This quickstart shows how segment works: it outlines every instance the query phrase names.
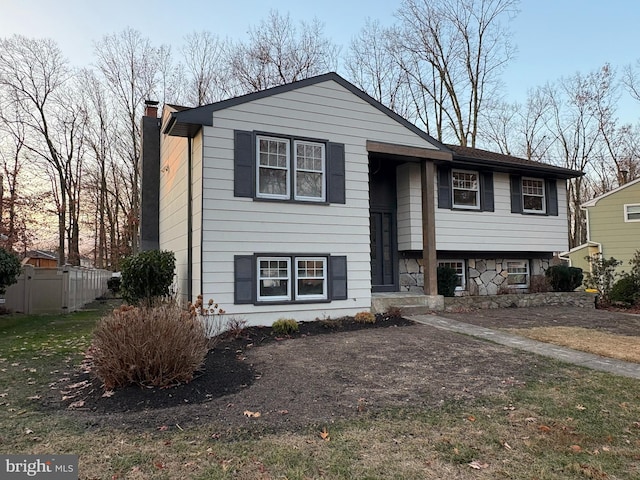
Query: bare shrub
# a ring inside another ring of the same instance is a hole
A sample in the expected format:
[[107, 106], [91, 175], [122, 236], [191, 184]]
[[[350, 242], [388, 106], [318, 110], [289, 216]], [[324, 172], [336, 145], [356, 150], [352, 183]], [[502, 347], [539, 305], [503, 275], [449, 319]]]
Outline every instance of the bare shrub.
[[198, 295], [195, 305], [189, 302], [187, 307], [191, 317], [201, 322], [205, 331], [205, 335], [209, 340], [209, 348], [213, 348], [217, 344], [220, 339], [220, 335], [225, 329], [226, 323], [224, 320], [225, 311], [212, 299], [208, 300], [207, 304], [203, 303], [203, 295]]
[[133, 384], [143, 386], [164, 387], [192, 381], [195, 372], [202, 368], [208, 349], [208, 342], [202, 322], [178, 306], [175, 302], [140, 307], [124, 306], [101, 319], [93, 333], [92, 353], [95, 373], [108, 390]]
[[374, 314], [368, 311], [362, 311], [355, 314], [354, 319], [356, 323], [367, 324], [369, 323], [372, 324], [376, 322], [376, 318]]
[[545, 293], [551, 291], [551, 285], [549, 280], [546, 276], [542, 275], [532, 275], [531, 278], [529, 288], [529, 293]]

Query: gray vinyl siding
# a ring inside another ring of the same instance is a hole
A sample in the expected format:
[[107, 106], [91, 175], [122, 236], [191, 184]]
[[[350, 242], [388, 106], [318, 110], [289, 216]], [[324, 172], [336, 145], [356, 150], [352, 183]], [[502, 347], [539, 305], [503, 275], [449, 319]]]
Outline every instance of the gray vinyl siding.
[[176, 259], [176, 281], [175, 288], [181, 296], [185, 296], [188, 290], [187, 279], [187, 163], [187, 139], [183, 138], [161, 135], [160, 184], [160, 205], [159, 214], [160, 220], [159, 243], [160, 249], [174, 252]]
[[494, 190], [495, 212], [487, 212], [455, 210], [435, 208], [437, 250], [489, 251], [560, 252], [568, 250], [568, 235], [566, 193], [566, 185], [564, 180], [557, 180], [558, 216], [511, 213], [511, 205], [509, 175], [502, 173], [494, 173]]
[[[421, 138], [334, 82], [330, 81], [246, 103], [215, 112], [212, 127], [204, 127], [203, 196], [203, 274], [204, 294], [213, 298], [230, 315], [242, 316], [252, 323], [268, 324], [282, 316], [290, 316], [300, 320], [310, 320], [327, 315], [334, 317], [369, 309], [371, 304], [368, 166], [367, 140], [427, 148], [434, 148]], [[345, 144], [346, 203], [325, 205], [259, 201], [250, 198], [234, 197], [234, 130], [257, 131], [271, 134], [321, 139]], [[255, 253], [272, 254], [347, 255], [348, 299], [322, 304], [261, 305], [234, 305], [234, 255], [250, 255]]]
[[[460, 251], [470, 254], [474, 251], [545, 252], [559, 252], [568, 250], [568, 236], [566, 198], [566, 185], [564, 180], [557, 180], [558, 204], [559, 216], [527, 215], [511, 213], [509, 174], [495, 172], [493, 177], [495, 207], [493, 212], [470, 211], [437, 208], [435, 213], [436, 231], [436, 246], [437, 250]], [[422, 250], [422, 215], [420, 203], [420, 166], [401, 166], [398, 172], [398, 234], [399, 250]], [[402, 200], [409, 191], [413, 192], [414, 199]], [[437, 206], [437, 181], [434, 187]]]

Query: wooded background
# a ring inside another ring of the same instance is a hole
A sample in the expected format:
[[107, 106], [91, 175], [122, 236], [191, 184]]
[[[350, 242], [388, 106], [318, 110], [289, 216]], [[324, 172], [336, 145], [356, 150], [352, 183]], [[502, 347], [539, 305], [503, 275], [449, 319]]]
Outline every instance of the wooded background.
[[1, 245], [22, 254], [33, 248], [57, 250], [60, 264], [78, 265], [83, 254], [97, 267], [118, 270], [121, 259], [137, 250], [140, 201], [140, 125], [145, 99], [159, 100], [162, 104], [197, 106], [335, 70], [377, 100], [419, 126], [441, 142], [476, 147], [583, 171], [586, 175], [568, 182], [570, 248], [585, 242], [585, 218], [579, 204], [640, 175], [639, 124], [622, 123], [617, 116], [623, 91], [640, 103], [640, 59], [634, 65], [594, 65], [594, 70], [552, 80], [529, 91], [524, 104], [504, 101], [510, 87], [502, 82], [502, 73], [516, 52], [509, 26], [518, 11], [519, 0], [404, 0], [396, 13], [396, 21], [390, 28], [370, 19], [348, 45], [337, 45], [324, 35], [324, 26], [316, 19], [295, 20], [275, 10], [250, 29], [246, 41], [222, 38], [207, 30], [186, 35], [180, 48], [154, 44], [133, 28], [108, 35], [95, 42], [93, 67], [73, 67], [53, 40], [16, 36], [0, 39], [0, 161], [2, 165], [0, 232], [9, 238]]

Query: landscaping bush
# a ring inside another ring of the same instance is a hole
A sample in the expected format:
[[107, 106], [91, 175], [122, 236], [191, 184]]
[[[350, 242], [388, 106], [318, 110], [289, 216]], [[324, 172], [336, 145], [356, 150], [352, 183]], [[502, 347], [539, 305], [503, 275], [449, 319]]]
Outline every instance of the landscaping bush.
[[356, 323], [367, 324], [372, 324], [376, 322], [376, 316], [372, 313], [369, 311], [364, 311], [356, 313], [354, 319]]
[[17, 279], [21, 272], [21, 265], [20, 261], [16, 255], [0, 247], [0, 294], [6, 294], [6, 288], [16, 283]]
[[612, 288], [610, 294], [610, 300], [614, 303], [618, 302], [628, 306], [634, 305], [640, 298], [640, 283], [632, 275], [626, 275], [615, 283]]
[[173, 302], [154, 306], [143, 306], [139, 307], [125, 306], [100, 319], [93, 333], [92, 352], [95, 373], [102, 382], [107, 390], [134, 384], [142, 386], [166, 387], [191, 381], [195, 372], [202, 367], [208, 350], [208, 342], [203, 324]]
[[124, 259], [122, 263], [121, 274], [121, 290], [123, 299], [130, 304], [134, 305], [143, 302], [149, 306], [155, 298], [166, 296], [170, 294], [170, 287], [173, 281], [175, 266], [175, 256], [173, 252], [153, 250], [142, 252]]
[[107, 280], [107, 287], [111, 292], [114, 296], [118, 294], [120, 290], [121, 284], [121, 278], [119, 277], [112, 277]]
[[571, 267], [564, 265], [557, 265], [549, 268], [545, 273], [546, 278], [549, 282], [553, 291], [560, 292], [569, 292], [573, 291], [581, 285], [583, 280], [583, 273], [582, 269], [575, 267]]
[[622, 262], [612, 257], [608, 259], [603, 258], [601, 254], [595, 254], [597, 255], [584, 257], [589, 261], [591, 268], [591, 272], [587, 272], [584, 281], [585, 287], [597, 290], [599, 294], [598, 305], [609, 305], [611, 301], [610, 294], [617, 275], [615, 270]]
[[447, 297], [451, 297], [455, 296], [455, 291], [458, 279], [457, 275], [456, 270], [450, 267], [437, 267], [437, 286], [438, 294]]
[[296, 320], [292, 319], [281, 318], [275, 321], [272, 325], [272, 329], [275, 334], [282, 335], [288, 335], [299, 331], [299, 326]]

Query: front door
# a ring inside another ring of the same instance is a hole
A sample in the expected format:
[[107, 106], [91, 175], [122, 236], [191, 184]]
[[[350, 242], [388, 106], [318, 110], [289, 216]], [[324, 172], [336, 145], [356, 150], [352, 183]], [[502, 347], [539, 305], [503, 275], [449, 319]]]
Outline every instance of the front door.
[[396, 223], [396, 210], [397, 206], [396, 187], [396, 165], [384, 159], [370, 159], [370, 234], [371, 258], [371, 279], [373, 292], [398, 291], [398, 261]]
[[372, 290], [379, 292], [396, 290], [396, 267], [395, 260], [396, 256], [394, 251], [395, 247], [395, 216], [393, 212], [387, 211], [372, 211], [370, 214], [371, 260]]

